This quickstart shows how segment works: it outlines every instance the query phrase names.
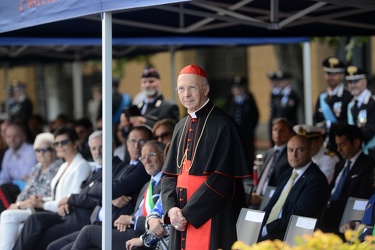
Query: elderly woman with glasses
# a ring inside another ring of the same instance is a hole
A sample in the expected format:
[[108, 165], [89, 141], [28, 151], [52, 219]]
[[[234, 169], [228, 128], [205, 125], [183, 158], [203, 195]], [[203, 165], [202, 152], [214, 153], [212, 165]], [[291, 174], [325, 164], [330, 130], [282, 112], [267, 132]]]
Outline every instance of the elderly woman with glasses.
[[60, 167], [50, 182], [50, 193], [45, 195], [41, 194], [32, 195], [27, 203], [23, 202], [16, 203], [12, 208], [18, 208], [5, 211], [1, 214], [0, 234], [0, 249], [5, 250], [12, 249], [23, 226], [24, 221], [34, 212], [58, 212], [60, 216], [65, 216], [67, 211], [64, 210], [64, 206], [60, 206], [59, 202], [62, 198], [71, 194], [80, 192], [82, 182], [92, 173], [91, 168], [87, 162], [78, 151], [77, 146], [78, 140], [78, 136], [73, 128], [66, 126], [62, 126], [56, 130], [54, 134], [55, 138], [53, 143], [49, 145], [42, 145], [35, 148], [37, 156], [41, 154], [50, 154], [56, 150], [57, 156], [65, 161]]

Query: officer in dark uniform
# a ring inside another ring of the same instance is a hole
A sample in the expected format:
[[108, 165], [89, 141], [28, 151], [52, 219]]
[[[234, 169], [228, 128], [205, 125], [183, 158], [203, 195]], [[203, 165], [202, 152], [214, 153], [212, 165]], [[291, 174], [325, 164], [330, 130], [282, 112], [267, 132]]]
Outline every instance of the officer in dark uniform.
[[277, 117], [276, 115], [276, 111], [277, 111], [276, 107], [279, 102], [280, 87], [279, 86], [279, 80], [276, 75], [276, 72], [272, 71], [268, 71], [267, 74], [267, 76], [269, 79], [271, 87], [270, 106], [270, 110], [269, 129], [269, 137], [271, 141], [271, 142], [273, 146], [272, 135], [272, 126], [273, 120]]
[[346, 70], [346, 74], [345, 78], [348, 84], [349, 91], [354, 97], [348, 106], [348, 124], [353, 125], [357, 125], [361, 129], [363, 136], [363, 142], [362, 149], [364, 153], [370, 156], [375, 159], [375, 98], [367, 87], [368, 81], [367, 82], [366, 72], [356, 66], [348, 66]]
[[252, 93], [248, 90], [246, 82], [240, 79], [240, 77], [236, 77], [231, 85], [231, 95], [227, 99], [224, 109], [228, 114], [232, 116], [239, 126], [242, 133], [245, 139], [247, 147], [249, 147], [247, 151], [249, 153], [251, 162], [253, 162], [255, 158], [255, 130], [258, 123], [259, 117], [259, 113], [255, 99]]
[[292, 76], [290, 73], [286, 72], [278, 71], [276, 75], [279, 81], [280, 92], [278, 102], [274, 105], [276, 105], [276, 117], [283, 117], [287, 119], [293, 125], [297, 125], [297, 109], [299, 102], [299, 98], [296, 92], [292, 88], [291, 84]]
[[320, 94], [316, 102], [314, 117], [314, 123], [319, 127], [325, 128], [327, 132], [327, 136], [325, 140], [325, 144], [326, 148], [334, 152], [337, 152], [337, 147], [335, 143], [335, 136], [334, 131], [341, 125], [347, 124], [347, 107], [352, 98], [352, 96], [348, 90], [346, 90], [343, 83], [345, 74], [345, 65], [339, 58], [331, 56], [325, 59], [322, 63], [325, 74], [325, 78], [327, 85], [327, 89]]
[[295, 91], [292, 89], [291, 85], [292, 75], [287, 72], [277, 71], [276, 73], [272, 74], [269, 73], [268, 75], [271, 81], [273, 87], [271, 97], [271, 112], [269, 124], [270, 132], [272, 131], [271, 128], [272, 121], [276, 118], [280, 118], [281, 117], [285, 118], [290, 122], [292, 126], [297, 124], [297, 110], [299, 102], [299, 98]]

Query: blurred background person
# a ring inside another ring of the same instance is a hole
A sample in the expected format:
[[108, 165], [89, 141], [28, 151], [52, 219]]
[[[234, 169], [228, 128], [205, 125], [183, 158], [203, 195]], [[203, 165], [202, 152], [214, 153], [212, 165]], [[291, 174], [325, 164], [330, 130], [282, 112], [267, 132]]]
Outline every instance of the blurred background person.
[[345, 70], [346, 66], [343, 61], [336, 57], [330, 56], [322, 61], [322, 65], [325, 79], [328, 88], [320, 94], [317, 99], [313, 118], [315, 126], [326, 128], [327, 134], [325, 141], [325, 147], [331, 151], [337, 152], [337, 146], [335, 142], [335, 130], [340, 126], [347, 124], [347, 107], [352, 98], [352, 96], [349, 91], [345, 87], [344, 82]]
[[[54, 134], [55, 138], [53, 145], [57, 153], [57, 156], [65, 161], [61, 166], [51, 182], [51, 197], [46, 197], [32, 196], [30, 203], [34, 205], [35, 210], [45, 210], [54, 212], [58, 212], [58, 204], [61, 199], [72, 194], [80, 193], [82, 183], [92, 173], [90, 165], [88, 163], [77, 150], [78, 140], [78, 136], [73, 128], [66, 126], [62, 126], [56, 130]], [[12, 249], [16, 241], [26, 219], [33, 214], [33, 210], [28, 209], [24, 210], [15, 210], [18, 216], [17, 217], [13, 216], [13, 209], [2, 212], [0, 231], [0, 249], [5, 250]]]
[[172, 119], [170, 119], [166, 118], [159, 121], [155, 124], [152, 130], [154, 137], [154, 139], [165, 144], [166, 145], [171, 141], [173, 133], [174, 128], [176, 124], [176, 122]]
[[5, 209], [8, 208], [9, 204], [16, 200], [17, 196], [24, 187], [29, 177], [32, 168], [36, 163], [37, 161], [34, 150], [32, 145], [26, 142], [26, 131], [25, 126], [17, 122], [10, 122], [5, 131], [5, 138], [8, 148], [4, 155], [2, 163], [2, 170], [0, 174], [0, 191], [3, 194], [1, 202]]
[[275, 104], [276, 112], [275, 110], [276, 117], [283, 117], [289, 120], [292, 125], [297, 125], [297, 110], [299, 103], [299, 98], [297, 94], [293, 89], [291, 85], [292, 79], [292, 75], [288, 72], [279, 71], [275, 74], [279, 81], [280, 92]]
[[93, 86], [91, 91], [92, 95], [92, 99], [89, 100], [87, 104], [87, 116], [90, 120], [93, 125], [94, 125], [94, 129], [97, 129], [96, 123], [99, 115], [99, 108], [101, 104], [102, 98], [102, 90], [101, 85], [97, 84], [98, 85]]
[[6, 120], [1, 121], [0, 130], [0, 173], [1, 171], [3, 158], [5, 153], [8, 148], [8, 147], [6, 143], [6, 138], [5, 133], [6, 129], [9, 125], [10, 124], [10, 120], [6, 119]]
[[267, 72], [267, 77], [268, 77], [271, 89], [270, 98], [270, 102], [269, 106], [270, 110], [269, 123], [269, 136], [271, 143], [273, 147], [274, 143], [272, 139], [272, 134], [273, 120], [277, 117], [276, 114], [277, 109], [276, 109], [279, 97], [281, 90], [279, 83], [280, 82], [276, 75], [276, 72], [271, 70]]
[[26, 92], [26, 84], [17, 80], [14, 80], [11, 84], [12, 92], [12, 96], [14, 101], [11, 106], [10, 104], [9, 114], [10, 118], [21, 123], [26, 126], [29, 119], [33, 113], [33, 105]]
[[144, 124], [149, 126], [152, 128], [155, 124], [158, 121], [165, 118], [169, 118], [174, 120], [178, 122], [180, 118], [178, 106], [174, 103], [165, 99], [163, 95], [160, 90], [162, 82], [160, 75], [156, 69], [148, 66], [147, 65], [142, 72], [140, 81], [142, 90], [146, 96], [143, 101], [139, 103], [136, 107], [138, 107], [138, 112], [130, 115], [129, 120], [132, 125], [136, 126]]
[[[16, 202], [11, 204], [7, 209], [25, 209], [34, 208], [35, 204], [31, 198], [32, 196], [47, 197], [51, 196], [51, 181], [57, 172], [61, 164], [63, 163], [62, 160], [57, 158], [55, 150], [53, 147], [54, 137], [52, 133], [46, 132], [38, 135], [36, 138], [33, 146], [35, 151], [36, 157], [38, 162], [34, 166], [25, 187], [17, 197]], [[17, 216], [15, 212], [13, 212], [13, 216]]]
[[43, 132], [44, 132], [44, 128], [45, 122], [44, 118], [39, 114], [35, 114], [31, 116], [28, 121], [28, 129], [29, 137], [28, 141], [31, 143], [34, 143], [34, 141], [37, 135]]
[[371, 92], [367, 87], [368, 82], [366, 72], [356, 66], [352, 65], [346, 69], [346, 74], [345, 78], [347, 81], [350, 93], [353, 95], [353, 99], [351, 101], [348, 105], [348, 124], [355, 125], [360, 128], [363, 135], [363, 144], [362, 149], [364, 153], [370, 156], [375, 160], [375, 101], [374, 97]]
[[259, 113], [256, 102], [253, 96], [249, 91], [245, 82], [240, 77], [236, 77], [231, 85], [231, 96], [227, 100], [226, 105], [224, 109], [228, 114], [232, 116], [239, 126], [242, 133], [245, 141], [248, 147], [249, 147], [247, 151], [249, 153], [251, 162], [254, 162], [255, 156], [255, 135], [254, 135], [259, 119]]
[[88, 141], [89, 139], [90, 134], [92, 134], [93, 130], [93, 126], [91, 122], [88, 118], [84, 117], [74, 122], [74, 128], [78, 136], [78, 150], [84, 158], [88, 161], [93, 161]]
[[[112, 115], [113, 131], [115, 131], [115, 129], [119, 123], [120, 121], [120, 117], [124, 108], [130, 106], [131, 104], [131, 98], [129, 94], [127, 93], [120, 93], [119, 90], [120, 80], [116, 78], [112, 78]], [[102, 102], [101, 102], [98, 109], [98, 115], [97, 119], [101, 118], [102, 116]]]

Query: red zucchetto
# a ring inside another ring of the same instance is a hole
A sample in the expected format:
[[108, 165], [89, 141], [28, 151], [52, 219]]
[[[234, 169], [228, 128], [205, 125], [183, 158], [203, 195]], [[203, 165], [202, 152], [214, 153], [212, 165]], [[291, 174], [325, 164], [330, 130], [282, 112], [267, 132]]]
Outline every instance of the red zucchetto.
[[207, 76], [204, 70], [198, 66], [193, 64], [185, 67], [179, 72], [179, 75], [184, 74], [194, 74], [202, 77], [207, 78]]

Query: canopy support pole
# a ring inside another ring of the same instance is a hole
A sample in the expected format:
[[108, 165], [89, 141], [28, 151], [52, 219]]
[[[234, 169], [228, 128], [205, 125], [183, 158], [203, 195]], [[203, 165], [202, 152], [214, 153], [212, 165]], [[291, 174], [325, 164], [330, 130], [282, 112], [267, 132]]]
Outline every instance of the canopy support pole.
[[103, 138], [103, 144], [102, 148], [103, 152], [103, 171], [102, 200], [104, 215], [102, 225], [102, 249], [107, 250], [112, 249], [112, 175], [112, 12], [104, 12], [102, 16], [102, 82], [103, 96], [102, 100], [103, 104], [102, 106]]
[[303, 71], [304, 87], [305, 113], [305, 124], [312, 125], [313, 121], [312, 120], [313, 115], [312, 112], [312, 99], [311, 95], [312, 91], [311, 74], [311, 55], [310, 42], [304, 42], [303, 45]]
[[83, 91], [82, 70], [82, 64], [80, 61], [76, 61], [72, 63], [73, 83], [73, 93], [74, 113], [74, 117], [75, 119], [80, 118], [82, 118], [84, 114], [84, 110], [83, 95]]

